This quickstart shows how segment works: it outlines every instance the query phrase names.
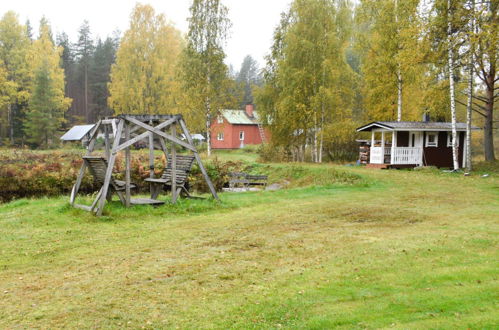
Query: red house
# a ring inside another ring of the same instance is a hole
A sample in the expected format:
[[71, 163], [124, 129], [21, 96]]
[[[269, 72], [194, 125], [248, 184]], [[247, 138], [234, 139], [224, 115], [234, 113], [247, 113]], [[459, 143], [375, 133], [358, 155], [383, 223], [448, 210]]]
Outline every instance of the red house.
[[268, 142], [269, 132], [263, 128], [257, 113], [254, 109], [252, 104], [247, 105], [245, 110], [220, 110], [218, 115], [213, 121], [211, 125], [211, 141], [213, 149], [235, 149], [244, 147], [246, 145], [255, 145]]

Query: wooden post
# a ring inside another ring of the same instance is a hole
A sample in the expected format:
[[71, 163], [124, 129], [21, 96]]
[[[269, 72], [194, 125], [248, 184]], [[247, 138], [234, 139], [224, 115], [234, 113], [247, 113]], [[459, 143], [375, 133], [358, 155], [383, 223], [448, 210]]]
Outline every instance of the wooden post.
[[101, 216], [102, 214], [108, 191], [114, 165], [117, 153], [116, 150], [119, 144], [119, 143], [123, 129], [125, 119], [120, 119], [117, 130], [114, 140], [112, 151], [109, 159], [108, 160], [108, 165], [105, 176], [105, 180], [102, 189], [102, 195], [100, 196], [100, 200], [98, 204], [98, 207], [96, 212], [97, 216]]
[[[172, 141], [171, 146], [171, 159], [172, 165], [171, 186], [172, 199], [172, 203], [176, 203], [177, 197], [178, 197], [176, 191], [176, 168], [177, 170], [176, 163], [176, 150], [175, 145]], [[176, 123], [171, 124], [171, 135], [176, 138]]]
[[[130, 207], [130, 202], [131, 198], [130, 193], [130, 186], [131, 182], [130, 178], [131, 166], [131, 155], [130, 146], [125, 149], [125, 201], [125, 205], [127, 208]], [[126, 141], [130, 140], [130, 123], [126, 122], [125, 123], [125, 139]]]
[[[155, 174], [154, 173], [154, 137], [152, 132], [149, 132], [149, 161], [150, 177], [151, 179], [154, 178]], [[153, 193], [153, 189], [151, 185], [150, 190], [151, 194]], [[148, 124], [152, 125], [152, 121]]]
[[395, 153], [397, 142], [397, 136], [396, 131], [392, 131], [392, 141], [390, 163], [393, 164], [394, 164], [395, 157]]
[[[70, 198], [70, 203], [73, 207], [74, 206], [74, 202], [82, 181], [86, 167], [86, 164], [87, 163], [83, 162], [78, 175], [77, 178], [75, 185], [73, 186]], [[91, 154], [95, 146], [97, 134], [98, 134], [101, 125], [101, 121], [99, 121], [94, 128], [94, 130], [90, 135], [90, 142], [86, 154], [87, 156]]]
[[191, 146], [193, 147], [194, 151], [193, 151], [195, 158], [206, 181], [214, 198], [219, 201], [221, 201], [220, 200], [212, 183], [210, 178], [207, 173], [206, 170], [203, 165], [199, 155], [197, 151], [194, 146], [191, 135], [190, 134], [185, 123], [181, 117], [179, 120], [183, 133]]
[[375, 141], [375, 131], [373, 130], [371, 130], [372, 135], [371, 136], [371, 147], [374, 147]]
[[381, 150], [382, 164], [384, 164], [385, 160], [384, 162], [385, 152], [385, 131], [381, 131]]
[[106, 124], [104, 125], [105, 143], [105, 156], [107, 160], [109, 160], [110, 154], [110, 149], [109, 132], [109, 128], [108, 124]]

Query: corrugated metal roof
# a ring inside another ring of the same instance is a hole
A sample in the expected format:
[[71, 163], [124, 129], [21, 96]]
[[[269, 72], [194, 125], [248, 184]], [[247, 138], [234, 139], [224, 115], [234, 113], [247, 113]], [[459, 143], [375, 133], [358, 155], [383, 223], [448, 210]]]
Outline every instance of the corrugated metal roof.
[[[357, 131], [369, 131], [373, 128], [384, 128], [390, 130], [442, 130], [444, 131], [452, 129], [452, 123], [448, 122], [417, 122], [403, 121], [399, 122], [395, 121], [376, 121], [363, 126], [357, 128]], [[460, 131], [466, 131], [466, 123], [456, 123], [456, 129]], [[473, 127], [474, 130], [479, 128]]]
[[245, 110], [235, 110], [228, 109], [224, 110], [221, 110], [221, 113], [226, 120], [231, 124], [238, 124], [255, 125], [259, 123], [259, 117], [257, 112], [255, 111], [253, 112], [254, 116], [255, 117], [251, 118], [246, 114]]
[[63, 135], [60, 139], [64, 141], [80, 141], [84, 136], [90, 132], [95, 125], [91, 124], [92, 125], [77, 125], [73, 127]]

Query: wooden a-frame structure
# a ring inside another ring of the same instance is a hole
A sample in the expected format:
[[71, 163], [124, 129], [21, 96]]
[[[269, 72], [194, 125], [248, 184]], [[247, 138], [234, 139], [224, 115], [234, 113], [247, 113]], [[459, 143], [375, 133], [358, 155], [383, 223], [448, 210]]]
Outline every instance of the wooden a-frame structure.
[[[172, 174], [171, 186], [172, 202], [175, 203], [177, 199], [176, 174], [176, 152], [175, 145], [181, 146], [192, 152], [214, 198], [219, 200], [218, 196], [198, 153], [182, 116], [178, 115], [122, 115], [112, 118], [98, 121], [90, 133], [90, 140], [86, 156], [91, 156], [94, 149], [99, 132], [104, 133], [106, 169], [103, 173], [103, 184], [91, 206], [76, 204], [75, 199], [88, 166], [86, 161], [82, 163], [76, 182], [71, 191], [70, 202], [73, 207], [93, 212], [98, 216], [102, 215], [106, 200], [110, 200], [110, 196], [113, 170], [118, 152], [125, 150], [125, 186], [124, 191], [119, 192], [120, 200], [128, 207], [133, 204], [155, 204], [163, 203], [152, 199], [132, 199], [130, 192], [132, 186], [130, 181], [131, 161], [131, 153], [130, 146], [142, 140], [147, 139], [149, 148], [149, 159], [150, 177], [154, 179], [154, 151], [155, 143], [168, 157], [168, 147], [170, 145]], [[183, 141], [177, 137], [177, 131], [178, 125], [187, 141]], [[113, 132], [114, 140], [109, 136]]]

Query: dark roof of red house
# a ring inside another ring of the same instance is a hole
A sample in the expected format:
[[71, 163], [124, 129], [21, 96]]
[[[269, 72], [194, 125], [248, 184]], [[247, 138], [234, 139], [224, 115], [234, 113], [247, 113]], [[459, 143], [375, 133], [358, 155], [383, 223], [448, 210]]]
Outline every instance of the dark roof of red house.
[[[452, 130], [452, 123], [448, 122], [425, 122], [399, 121], [401, 122], [393, 121], [375, 121], [357, 128], [357, 131], [370, 131], [374, 128], [379, 128], [388, 130], [403, 131], [448, 131]], [[466, 123], [456, 123], [456, 129], [459, 131], [466, 131]], [[475, 127], [471, 128], [475, 130], [479, 128]]]

